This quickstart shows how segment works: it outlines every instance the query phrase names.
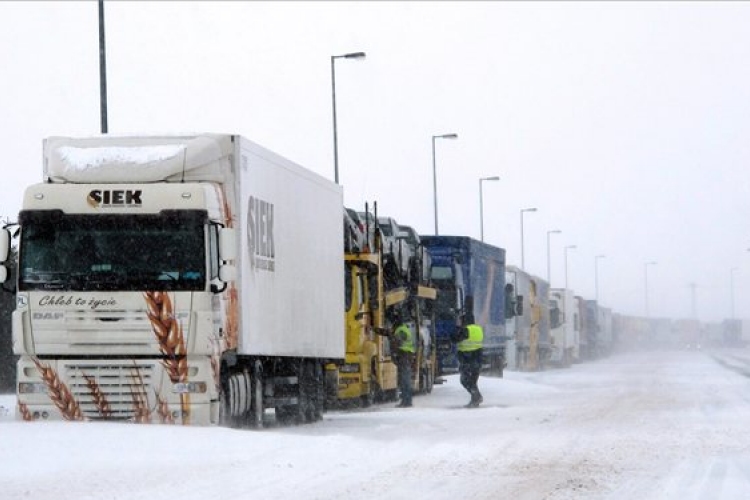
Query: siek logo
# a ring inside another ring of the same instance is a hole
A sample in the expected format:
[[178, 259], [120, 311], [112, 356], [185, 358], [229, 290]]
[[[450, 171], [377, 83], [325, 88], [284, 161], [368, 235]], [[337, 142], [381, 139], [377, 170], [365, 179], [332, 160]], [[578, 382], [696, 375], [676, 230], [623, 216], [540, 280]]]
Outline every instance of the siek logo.
[[274, 205], [270, 203], [251, 196], [248, 202], [247, 232], [248, 246], [251, 268], [265, 270], [272, 272], [275, 270], [274, 225]]
[[142, 204], [141, 198], [142, 190], [92, 190], [87, 197], [87, 202], [92, 208], [123, 207], [140, 207]]

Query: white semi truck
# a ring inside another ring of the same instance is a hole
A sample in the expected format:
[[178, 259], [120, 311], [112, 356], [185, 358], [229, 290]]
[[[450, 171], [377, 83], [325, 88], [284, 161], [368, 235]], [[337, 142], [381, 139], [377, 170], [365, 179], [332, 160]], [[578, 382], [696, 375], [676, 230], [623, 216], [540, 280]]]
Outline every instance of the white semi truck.
[[[307, 422], [320, 418], [325, 398], [325, 363], [342, 363], [345, 355], [342, 196], [341, 187], [237, 135], [204, 134], [195, 136], [52, 138], [44, 140], [44, 182], [27, 188], [19, 218], [17, 306], [13, 316], [13, 348], [20, 357], [17, 368], [18, 417], [25, 419], [114, 420], [192, 424], [263, 425], [266, 409], [274, 408], [277, 420]], [[0, 233], [0, 261], [7, 259], [10, 235], [7, 229]], [[0, 266], [0, 281], [6, 281], [5, 266]]]

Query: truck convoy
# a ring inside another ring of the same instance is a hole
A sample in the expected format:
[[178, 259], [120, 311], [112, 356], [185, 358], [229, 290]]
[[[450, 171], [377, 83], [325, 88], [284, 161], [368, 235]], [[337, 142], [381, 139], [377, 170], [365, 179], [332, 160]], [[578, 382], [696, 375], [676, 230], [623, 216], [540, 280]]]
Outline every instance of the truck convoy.
[[505, 367], [506, 338], [505, 329], [506, 298], [505, 291], [505, 250], [464, 236], [424, 236], [420, 239], [431, 256], [431, 278], [433, 286], [437, 289], [437, 298], [435, 302], [436, 333], [439, 375], [456, 372], [458, 368], [455, 343], [450, 340], [451, 335], [469, 313], [475, 322], [481, 325], [484, 331], [483, 353], [486, 367], [490, 373], [501, 376]]
[[502, 376], [504, 369], [533, 370], [596, 359], [621, 348], [678, 346], [693, 349], [708, 342], [745, 346], [746, 324], [717, 325], [715, 336], [698, 321], [624, 316], [564, 289], [550, 289], [547, 282], [505, 262], [505, 250], [464, 236], [424, 236], [391, 218], [344, 208], [341, 187], [238, 135], [206, 134], [181, 136], [50, 138], [44, 141], [43, 182], [27, 188], [18, 220], [16, 251], [12, 252], [9, 224], [0, 230], [0, 281], [5, 291], [15, 291], [15, 309], [12, 314], [12, 347], [16, 362], [17, 417], [27, 420], [103, 420], [262, 427], [271, 412], [282, 424], [317, 421], [328, 405], [368, 405], [397, 398], [397, 373], [388, 336], [398, 321], [408, 321], [417, 338], [412, 384], [415, 392], [431, 392], [437, 376], [458, 371], [453, 331], [469, 317], [484, 328], [484, 373]]
[[[17, 368], [18, 413], [25, 419], [95, 419], [262, 426], [265, 410], [274, 407], [277, 419], [304, 422], [319, 419], [325, 403], [324, 366], [344, 361], [345, 351], [342, 315], [344, 291], [341, 218], [343, 192], [339, 186], [235, 134], [190, 136], [138, 137], [48, 138], [44, 144], [44, 182], [27, 188], [19, 218], [19, 259], [16, 308], [12, 318], [14, 351], [20, 358]], [[0, 239], [6, 248], [9, 238], [7, 229]], [[7, 258], [7, 249], [0, 247], [0, 258]]]

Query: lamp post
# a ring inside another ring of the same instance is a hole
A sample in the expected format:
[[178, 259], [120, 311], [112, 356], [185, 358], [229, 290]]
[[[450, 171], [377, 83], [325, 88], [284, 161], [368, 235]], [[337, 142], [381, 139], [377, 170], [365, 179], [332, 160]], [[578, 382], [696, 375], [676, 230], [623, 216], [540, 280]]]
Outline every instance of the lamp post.
[[644, 263], [644, 293], [645, 313], [645, 317], [649, 319], [649, 312], [648, 289], [648, 266], [658, 264], [654, 261]]
[[332, 92], [332, 104], [333, 126], [334, 158], [335, 183], [339, 183], [338, 157], [337, 134], [337, 123], [336, 102], [335, 79], [335, 61], [342, 58], [347, 59], [364, 59], [366, 56], [365, 52], [355, 52], [339, 55], [331, 56], [331, 70]]
[[434, 222], [435, 236], [439, 235], [438, 226], [438, 214], [437, 191], [436, 173], [435, 142], [436, 139], [457, 139], [458, 135], [455, 133], [447, 133], [449, 134], [435, 135], [432, 136], [432, 149], [433, 183], [434, 212]]
[[497, 176], [493, 176], [491, 177], [483, 177], [479, 179], [479, 192], [480, 198], [479, 196], [480, 210], [480, 240], [484, 243], [483, 228], [483, 198], [482, 181], [499, 181], [501, 177]]
[[108, 134], [107, 104], [107, 92], [106, 69], [106, 54], [105, 31], [105, 27], [104, 4], [103, 0], [99, 0], [98, 5], [99, 35], [99, 49], [100, 71], [100, 102], [101, 130], [102, 134]]
[[598, 255], [596, 256], [595, 257], [595, 299], [598, 303], [599, 296], [598, 277], [598, 260], [606, 257], [606, 255]]
[[538, 208], [525, 208], [520, 210], [520, 216], [521, 250], [521, 269], [525, 271], [524, 247], [524, 213], [529, 212], [536, 212]]
[[568, 250], [571, 249], [575, 249], [578, 247], [575, 245], [569, 245], [565, 247], [564, 252], [565, 274], [565, 288], [567, 291], [568, 287]]
[[563, 231], [555, 229], [557, 230], [548, 230], [547, 233], [547, 282], [551, 287], [551, 269], [550, 248], [550, 234], [559, 234]]
[[730, 269], [730, 319], [735, 320], [735, 307], [734, 286], [734, 274], [739, 268], [734, 267]]

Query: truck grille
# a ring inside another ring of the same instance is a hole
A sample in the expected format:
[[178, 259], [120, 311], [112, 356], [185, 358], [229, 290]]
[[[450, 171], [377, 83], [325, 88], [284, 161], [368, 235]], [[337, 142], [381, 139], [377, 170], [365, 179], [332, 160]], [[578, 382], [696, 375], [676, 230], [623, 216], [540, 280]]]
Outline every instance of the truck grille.
[[64, 368], [64, 377], [73, 396], [78, 402], [82, 412], [88, 420], [136, 420], [138, 416], [151, 411], [155, 406], [155, 377], [156, 367], [153, 361], [114, 360], [106, 364], [86, 363], [65, 363]]

